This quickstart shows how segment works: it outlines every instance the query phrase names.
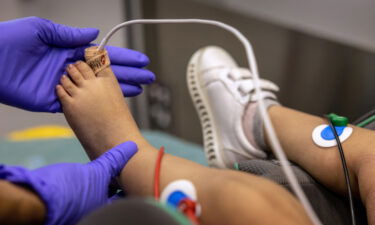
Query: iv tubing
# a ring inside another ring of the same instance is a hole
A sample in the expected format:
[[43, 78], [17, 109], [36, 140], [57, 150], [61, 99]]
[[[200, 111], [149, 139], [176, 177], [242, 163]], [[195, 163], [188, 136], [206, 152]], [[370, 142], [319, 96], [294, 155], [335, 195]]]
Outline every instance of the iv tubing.
[[323, 225], [312, 208], [306, 196], [302, 190], [291, 168], [275, 132], [271, 121], [269, 117], [263, 101], [263, 95], [260, 86], [260, 82], [256, 60], [253, 51], [252, 46], [242, 33], [235, 28], [227, 24], [218, 21], [199, 19], [138, 19], [125, 22], [117, 25], [104, 37], [99, 46], [98, 50], [102, 50], [113, 34], [123, 27], [134, 24], [182, 24], [193, 23], [213, 25], [220, 27], [232, 33], [243, 45], [245, 49], [248, 63], [251, 71], [253, 75], [253, 79], [255, 87], [255, 94], [260, 97], [258, 102], [261, 116], [264, 122], [266, 132], [268, 135], [271, 147], [273, 150], [276, 157], [281, 163], [283, 171], [291, 185], [292, 189], [304, 207], [306, 212], [314, 225]]

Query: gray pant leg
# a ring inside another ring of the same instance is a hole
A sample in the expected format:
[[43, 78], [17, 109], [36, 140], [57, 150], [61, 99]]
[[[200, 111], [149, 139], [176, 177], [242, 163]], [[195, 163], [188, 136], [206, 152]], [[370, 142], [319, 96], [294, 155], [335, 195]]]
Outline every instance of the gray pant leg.
[[[292, 164], [292, 168], [300, 184], [311, 203], [318, 216], [324, 225], [351, 225], [351, 217], [348, 199], [329, 190], [319, 183], [305, 171], [299, 167]], [[249, 160], [238, 163], [238, 169], [240, 170], [267, 178], [281, 185], [293, 193], [291, 189], [290, 185], [282, 171], [279, 163], [274, 160]], [[357, 225], [367, 224], [367, 221], [364, 207], [359, 199], [355, 203]]]

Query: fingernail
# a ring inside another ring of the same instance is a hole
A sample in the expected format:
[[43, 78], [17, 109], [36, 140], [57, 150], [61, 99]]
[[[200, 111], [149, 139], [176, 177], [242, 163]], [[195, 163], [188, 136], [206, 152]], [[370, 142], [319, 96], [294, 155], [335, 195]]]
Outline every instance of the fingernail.
[[68, 67], [68, 69], [71, 69], [75, 66], [73, 64], [69, 64]]

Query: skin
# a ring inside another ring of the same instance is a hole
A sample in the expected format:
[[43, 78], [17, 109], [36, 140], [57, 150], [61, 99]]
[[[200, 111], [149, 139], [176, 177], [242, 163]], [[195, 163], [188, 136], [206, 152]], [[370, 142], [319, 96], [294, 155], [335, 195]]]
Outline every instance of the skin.
[[45, 218], [46, 214], [46, 209], [43, 203], [39, 197], [33, 192], [25, 188], [8, 182], [0, 179], [0, 218], [0, 224], [12, 224], [16, 225], [31, 224], [42, 224]]
[[[120, 181], [130, 195], [143, 196], [153, 196], [153, 179], [155, 162], [158, 151], [143, 138], [122, 96], [115, 78], [109, 67], [95, 75], [85, 62], [78, 62], [67, 69], [70, 77], [64, 75], [61, 80], [61, 84], [56, 87], [57, 93], [62, 103], [65, 116], [89, 155], [93, 159], [101, 155], [104, 151], [122, 142], [131, 140], [137, 143], [139, 150], [122, 171], [120, 177]], [[194, 183], [197, 190], [199, 202], [202, 207], [202, 214], [200, 218], [202, 224], [310, 224], [308, 219], [300, 204], [291, 194], [275, 183], [259, 177], [236, 171], [214, 169], [205, 167], [187, 160], [166, 154], [163, 158], [160, 178], [161, 190], [172, 181], [179, 179], [187, 179]]]

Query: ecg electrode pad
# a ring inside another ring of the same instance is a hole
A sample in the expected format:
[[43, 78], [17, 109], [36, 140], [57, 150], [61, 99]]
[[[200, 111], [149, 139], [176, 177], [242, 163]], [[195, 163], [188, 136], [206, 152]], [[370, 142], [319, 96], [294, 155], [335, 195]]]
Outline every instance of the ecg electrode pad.
[[[333, 131], [329, 125], [323, 124], [318, 126], [313, 130], [312, 134], [312, 138], [315, 144], [319, 146], [319, 147], [323, 147], [327, 148], [328, 147], [332, 147], [337, 145]], [[339, 137], [340, 141], [343, 142], [352, 134], [353, 130], [353, 128], [346, 126], [335, 126], [335, 128]]]

